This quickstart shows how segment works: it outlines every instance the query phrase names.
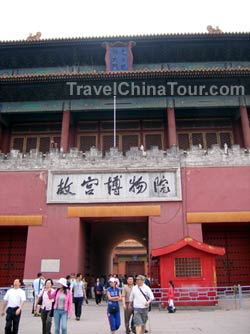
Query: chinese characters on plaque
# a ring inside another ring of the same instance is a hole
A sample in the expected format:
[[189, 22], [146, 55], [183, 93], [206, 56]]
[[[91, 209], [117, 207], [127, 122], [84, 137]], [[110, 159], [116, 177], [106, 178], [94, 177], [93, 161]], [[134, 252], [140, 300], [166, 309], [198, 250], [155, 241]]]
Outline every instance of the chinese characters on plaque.
[[127, 71], [128, 69], [128, 47], [111, 47], [110, 50], [110, 70], [113, 71]]
[[157, 172], [143, 172], [127, 173], [121, 172], [113, 173], [83, 173], [77, 172], [68, 173], [50, 172], [49, 177], [49, 181], [47, 195], [47, 202], [76, 203], [93, 203], [119, 201], [117, 202], [150, 201], [163, 200], [167, 201], [176, 200], [180, 200], [180, 187], [179, 176], [176, 169], [175, 171]]

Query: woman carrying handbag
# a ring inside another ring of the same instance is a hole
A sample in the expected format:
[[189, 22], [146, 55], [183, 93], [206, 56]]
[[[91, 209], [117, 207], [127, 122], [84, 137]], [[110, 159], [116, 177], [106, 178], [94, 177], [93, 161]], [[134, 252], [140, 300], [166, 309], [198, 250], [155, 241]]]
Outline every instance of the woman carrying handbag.
[[67, 334], [67, 323], [68, 317], [71, 317], [72, 313], [72, 293], [68, 288], [67, 284], [67, 280], [64, 278], [60, 278], [58, 282], [58, 288], [55, 292], [49, 291], [48, 294], [49, 298], [51, 299], [55, 298], [55, 301], [53, 309], [54, 309], [54, 316], [55, 334], [60, 334], [60, 328], [61, 330], [61, 334]]
[[46, 279], [44, 289], [39, 293], [38, 298], [35, 304], [34, 309], [34, 314], [37, 315], [41, 312], [42, 328], [42, 334], [51, 334], [51, 331], [52, 319], [50, 316], [51, 308], [52, 310], [53, 299], [50, 299], [48, 295], [48, 291], [54, 292], [54, 289], [52, 289], [53, 283], [52, 279]]

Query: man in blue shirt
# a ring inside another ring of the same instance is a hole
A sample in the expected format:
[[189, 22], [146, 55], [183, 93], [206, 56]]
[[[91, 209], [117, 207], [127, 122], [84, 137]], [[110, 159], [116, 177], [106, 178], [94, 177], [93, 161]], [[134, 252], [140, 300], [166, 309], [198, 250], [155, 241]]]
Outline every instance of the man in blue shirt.
[[[40, 271], [37, 275], [37, 278], [33, 280], [32, 286], [33, 288], [33, 293], [34, 299], [33, 304], [32, 313], [34, 313], [34, 306], [36, 303], [38, 299], [38, 296], [40, 292], [43, 288], [45, 283], [45, 279], [42, 273]], [[37, 314], [34, 314], [34, 316], [37, 316]]]

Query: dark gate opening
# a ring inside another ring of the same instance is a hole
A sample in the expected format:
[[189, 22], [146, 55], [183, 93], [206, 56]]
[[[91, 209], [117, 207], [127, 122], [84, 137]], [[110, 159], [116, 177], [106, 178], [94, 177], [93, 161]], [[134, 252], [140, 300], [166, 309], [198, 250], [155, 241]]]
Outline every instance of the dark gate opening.
[[142, 217], [130, 217], [125, 219], [117, 218], [100, 218], [96, 219], [82, 220], [83, 234], [83, 257], [84, 266], [83, 271], [88, 275], [98, 276], [110, 274], [113, 268], [113, 263], [112, 252], [115, 247], [122, 242], [128, 239], [134, 239], [142, 244], [148, 250], [148, 218]]

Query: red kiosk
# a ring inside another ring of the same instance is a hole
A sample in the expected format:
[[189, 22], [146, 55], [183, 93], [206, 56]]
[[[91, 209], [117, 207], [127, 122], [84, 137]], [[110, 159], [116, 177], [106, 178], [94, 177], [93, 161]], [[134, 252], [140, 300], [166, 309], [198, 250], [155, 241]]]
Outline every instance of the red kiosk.
[[185, 238], [176, 243], [167, 246], [152, 250], [152, 258], [159, 258], [159, 283], [164, 292], [162, 298], [164, 306], [167, 302], [167, 289], [169, 280], [173, 280], [175, 284], [175, 305], [213, 305], [217, 304], [217, 292], [215, 288], [217, 286], [216, 275], [216, 266], [215, 259], [217, 255], [225, 255], [225, 249], [221, 247], [216, 247], [200, 242], [189, 237], [185, 237]]

